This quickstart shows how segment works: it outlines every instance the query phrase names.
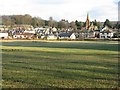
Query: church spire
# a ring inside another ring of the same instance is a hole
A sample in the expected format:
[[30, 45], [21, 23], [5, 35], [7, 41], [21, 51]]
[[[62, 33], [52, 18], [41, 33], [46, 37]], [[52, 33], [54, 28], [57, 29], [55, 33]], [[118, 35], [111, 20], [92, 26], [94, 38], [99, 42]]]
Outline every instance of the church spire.
[[87, 13], [86, 25], [86, 29], [88, 30], [90, 25], [89, 14]]
[[89, 20], [89, 13], [87, 13], [87, 20]]

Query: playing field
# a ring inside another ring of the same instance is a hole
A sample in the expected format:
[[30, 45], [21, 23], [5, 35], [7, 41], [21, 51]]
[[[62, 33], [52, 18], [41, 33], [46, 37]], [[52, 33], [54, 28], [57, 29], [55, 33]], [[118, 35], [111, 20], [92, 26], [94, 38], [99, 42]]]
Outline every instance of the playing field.
[[103, 41], [81, 41], [67, 42], [63, 41], [61, 42], [35, 41], [12, 41], [10, 42], [2, 42], [2, 66], [3, 64], [2, 73], [2, 84], [3, 88], [9, 88], [7, 87], [14, 88], [58, 88], [56, 87], [65, 88], [113, 88], [118, 87], [118, 47], [117, 42]]

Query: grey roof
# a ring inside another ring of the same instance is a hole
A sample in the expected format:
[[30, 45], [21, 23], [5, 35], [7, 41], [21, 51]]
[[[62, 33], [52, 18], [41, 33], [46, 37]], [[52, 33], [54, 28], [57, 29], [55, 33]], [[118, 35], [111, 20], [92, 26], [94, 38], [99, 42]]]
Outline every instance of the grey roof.
[[71, 35], [71, 33], [61, 33], [57, 36], [64, 37], [70, 37]]

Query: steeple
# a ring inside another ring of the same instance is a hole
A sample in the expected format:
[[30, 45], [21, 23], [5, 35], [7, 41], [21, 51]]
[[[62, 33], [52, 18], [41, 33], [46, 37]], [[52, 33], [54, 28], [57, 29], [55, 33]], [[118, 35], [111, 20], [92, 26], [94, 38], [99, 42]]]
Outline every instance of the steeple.
[[90, 25], [89, 14], [87, 13], [86, 25], [86, 29], [88, 30]]
[[89, 20], [89, 14], [87, 12], [87, 20]]

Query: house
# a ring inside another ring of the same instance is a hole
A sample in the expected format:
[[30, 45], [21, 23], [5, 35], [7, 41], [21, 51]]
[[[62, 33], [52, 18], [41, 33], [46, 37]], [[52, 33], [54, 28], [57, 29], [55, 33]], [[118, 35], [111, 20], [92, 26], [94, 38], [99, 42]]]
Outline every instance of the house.
[[95, 38], [99, 38], [100, 36], [100, 30], [94, 30], [94, 32]]
[[17, 39], [24, 39], [25, 38], [23, 34], [16, 34], [12, 36], [14, 37], [12, 38]]
[[100, 30], [81, 30], [79, 33], [79, 39], [83, 39], [94, 38], [99, 38], [99, 36]]
[[31, 39], [35, 37], [35, 35], [31, 33], [20, 33], [13, 35], [13, 38], [16, 39]]
[[34, 31], [37, 33], [41, 33], [45, 31], [45, 28], [41, 27], [37, 27], [39, 28], [35, 28]]
[[39, 38], [40, 38], [44, 39], [45, 37], [45, 28], [41, 28], [43, 27], [39, 28], [35, 28], [34, 30], [38, 37]]
[[100, 38], [112, 38], [114, 36], [114, 32], [109, 28], [106, 26], [100, 31]]
[[2, 31], [0, 34], [0, 39], [7, 39], [8, 37], [8, 33], [6, 32], [3, 33]]
[[57, 40], [57, 35], [56, 37], [53, 33], [52, 35], [48, 35], [47, 38], [47, 40]]
[[103, 31], [101, 32], [100, 33], [100, 38], [112, 38], [114, 35], [115, 34], [111, 31]]
[[58, 38], [61, 39], [70, 39], [70, 35], [71, 37], [72, 33], [67, 33], [63, 32], [63, 33], [58, 34]]
[[94, 25], [93, 26], [93, 21], [89, 27], [89, 30], [98, 30], [98, 27]]
[[85, 28], [79, 31], [79, 35], [80, 37], [78, 38], [82, 39], [87, 38], [87, 36], [88, 30], [86, 30]]
[[19, 25], [14, 25], [13, 27], [14, 29], [23, 30], [23, 29], [28, 30], [33, 30], [33, 26], [31, 25], [24, 25], [26, 24], [22, 25], [23, 24]]
[[31, 30], [25, 30], [24, 33], [30, 33], [35, 34], [35, 31]]
[[78, 38], [79, 38], [79, 34], [77, 33], [72, 33], [70, 37], [70, 39], [74, 40]]
[[[48, 27], [47, 29], [46, 27], [45, 34], [46, 35], [52, 34], [54, 33], [52, 32], [56, 32], [56, 28], [53, 29], [52, 27]], [[53, 31], [53, 30], [54, 30], [55, 31]]]
[[54, 26], [54, 28], [52, 28], [52, 32], [57, 32], [57, 30]]
[[79, 38], [79, 34], [77, 33], [67, 33], [63, 32], [65, 33], [60, 33], [58, 36], [59, 39], [69, 39], [74, 40], [78, 38]]
[[88, 38], [94, 38], [95, 37], [95, 33], [94, 30], [88, 30], [87, 37]]

